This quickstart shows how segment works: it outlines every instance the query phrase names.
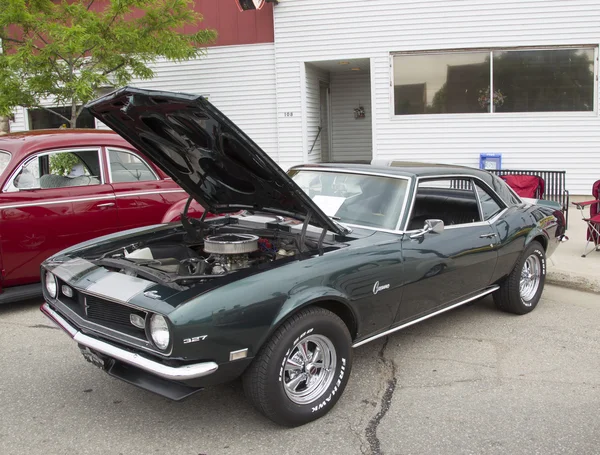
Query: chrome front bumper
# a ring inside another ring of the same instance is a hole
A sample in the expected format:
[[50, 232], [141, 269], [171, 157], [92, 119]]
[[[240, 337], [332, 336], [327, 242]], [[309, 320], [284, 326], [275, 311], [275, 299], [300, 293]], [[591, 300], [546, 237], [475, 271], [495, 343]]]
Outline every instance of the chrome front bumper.
[[173, 367], [167, 366], [139, 355], [86, 335], [74, 327], [55, 311], [45, 302], [40, 308], [42, 312], [56, 324], [65, 331], [78, 343], [90, 349], [127, 364], [132, 365], [152, 374], [168, 380], [179, 381], [184, 381], [198, 378], [209, 375], [217, 371], [218, 365], [214, 362], [206, 362], [178, 367]]

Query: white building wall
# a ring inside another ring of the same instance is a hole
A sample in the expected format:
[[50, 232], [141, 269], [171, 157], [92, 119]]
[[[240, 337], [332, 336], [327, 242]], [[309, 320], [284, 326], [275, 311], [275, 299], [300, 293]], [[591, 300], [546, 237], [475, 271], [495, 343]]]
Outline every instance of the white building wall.
[[213, 104], [234, 122], [273, 158], [277, 160], [277, 136], [274, 49], [273, 43], [261, 44], [209, 47], [205, 57], [197, 60], [178, 63], [162, 61], [151, 66], [156, 76], [151, 80], [133, 81], [131, 85], [143, 88], [181, 92], [208, 96], [209, 101]]
[[10, 132], [17, 132], [29, 130], [28, 125], [28, 121], [26, 117], [27, 113], [25, 109], [21, 107], [17, 107], [14, 111], [14, 120], [9, 122], [10, 126]]
[[[352, 161], [363, 160], [370, 161], [372, 156], [372, 138], [371, 129], [372, 121], [371, 98], [371, 82], [369, 73], [355, 73], [346, 72], [342, 73], [332, 73], [331, 77], [332, 145], [332, 161]], [[354, 109], [363, 106], [365, 113], [365, 117], [356, 119], [354, 115]]]
[[[303, 161], [302, 118], [300, 68], [307, 61], [371, 58], [374, 154], [378, 158], [388, 158], [443, 162], [478, 166], [480, 152], [503, 153], [503, 168], [537, 168], [567, 170], [567, 184], [573, 194], [589, 194], [592, 182], [600, 177], [600, 119], [597, 108], [594, 113], [460, 114], [408, 116], [393, 116], [390, 85], [391, 79], [389, 52], [447, 49], [600, 44], [600, 2], [596, 0], [508, 0], [503, 2], [488, 0], [368, 0], [285, 0], [274, 7], [277, 84], [277, 102], [281, 163], [285, 167]], [[294, 114], [284, 118], [284, 111]]]
[[[330, 74], [326, 71], [306, 63], [306, 71], [305, 82], [306, 87], [305, 100], [306, 124], [305, 128], [306, 146], [307, 150], [305, 162], [314, 163], [321, 162], [322, 151], [321, 144], [322, 137], [319, 132], [319, 127], [321, 123], [320, 114], [320, 86], [321, 82], [330, 83]], [[315, 143], [318, 133], [320, 135]], [[311, 147], [314, 142], [314, 148]]]

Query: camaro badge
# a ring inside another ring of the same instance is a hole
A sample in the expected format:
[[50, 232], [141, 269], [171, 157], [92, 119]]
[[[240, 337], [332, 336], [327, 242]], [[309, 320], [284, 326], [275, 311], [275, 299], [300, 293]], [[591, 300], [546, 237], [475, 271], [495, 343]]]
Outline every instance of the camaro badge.
[[144, 292], [144, 296], [149, 298], [156, 299], [161, 299], [161, 297], [157, 292], [156, 290], [151, 290], [153, 291], [148, 291]]
[[390, 288], [390, 284], [380, 285], [380, 282], [378, 281], [374, 283], [373, 290], [373, 294], [375, 295], [380, 291], [385, 290]]

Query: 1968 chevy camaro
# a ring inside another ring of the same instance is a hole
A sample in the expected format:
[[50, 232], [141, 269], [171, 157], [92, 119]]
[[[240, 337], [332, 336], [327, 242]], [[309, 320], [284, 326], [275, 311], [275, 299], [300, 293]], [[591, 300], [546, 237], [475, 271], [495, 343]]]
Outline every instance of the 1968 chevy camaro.
[[225, 215], [210, 219], [189, 219], [184, 213], [180, 222], [135, 229], [81, 243], [53, 256], [42, 265], [45, 300], [42, 311], [74, 339], [86, 359], [119, 379], [178, 401], [207, 386], [242, 376], [246, 395], [258, 410], [278, 423], [291, 426], [304, 424], [325, 415], [342, 395], [352, 368], [352, 348], [492, 293], [499, 309], [522, 315], [535, 309], [544, 288], [547, 259], [564, 236], [564, 217], [552, 207], [521, 201], [502, 180], [484, 171], [459, 167], [410, 163], [388, 166], [348, 165], [315, 165], [294, 167], [286, 174], [246, 135], [204, 98], [173, 93], [123, 88], [90, 104], [90, 111], [144, 153], [208, 211]]

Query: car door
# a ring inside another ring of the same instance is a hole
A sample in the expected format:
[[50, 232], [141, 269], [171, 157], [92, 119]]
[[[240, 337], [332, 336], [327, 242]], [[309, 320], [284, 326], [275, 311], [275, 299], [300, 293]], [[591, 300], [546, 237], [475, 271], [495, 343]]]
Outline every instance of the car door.
[[163, 216], [172, 204], [188, 196], [172, 179], [165, 178], [140, 155], [132, 150], [112, 147], [106, 147], [107, 170], [116, 196], [119, 223], [122, 230], [161, 222]]
[[[447, 178], [419, 179], [402, 244], [402, 251], [404, 262], [403, 295], [396, 319], [396, 324], [434, 311], [439, 308], [468, 297], [489, 285], [497, 260], [497, 234], [489, 222], [483, 219], [476, 189], [470, 179]], [[417, 230], [422, 228], [426, 219], [441, 219], [445, 225], [444, 230], [441, 234], [432, 233], [416, 236]]]
[[80, 149], [66, 149], [46, 151], [31, 156], [18, 165], [3, 187], [0, 204], [1, 228], [1, 244], [5, 274], [4, 286], [12, 286], [39, 281], [39, 268], [42, 261], [58, 251], [74, 244], [116, 230], [116, 207], [101, 207], [105, 203], [115, 201], [111, 186], [102, 184], [99, 157], [100, 147]]

